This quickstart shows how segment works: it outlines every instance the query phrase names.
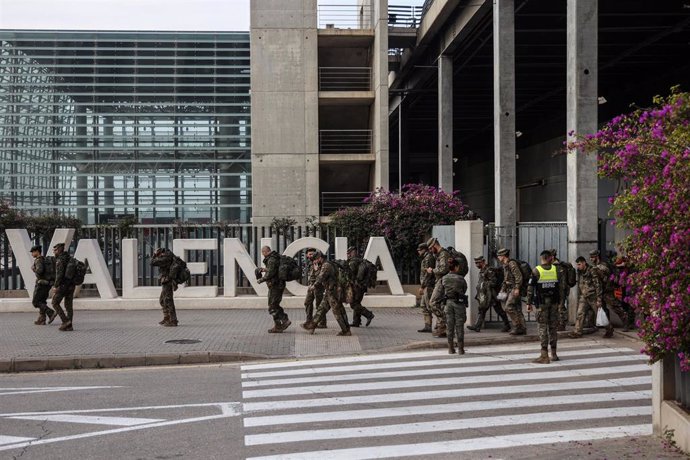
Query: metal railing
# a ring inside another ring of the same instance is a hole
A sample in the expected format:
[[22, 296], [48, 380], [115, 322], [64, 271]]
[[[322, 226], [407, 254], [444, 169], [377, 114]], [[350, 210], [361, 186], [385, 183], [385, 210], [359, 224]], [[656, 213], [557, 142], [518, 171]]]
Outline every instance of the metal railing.
[[388, 5], [388, 26], [396, 28], [415, 28], [419, 27], [423, 13], [423, 6], [399, 5]]
[[372, 130], [368, 129], [347, 129], [343, 130], [319, 130], [319, 146], [321, 154], [369, 154], [372, 150]]
[[370, 196], [371, 192], [321, 192], [321, 216], [327, 216], [339, 210], [350, 207], [356, 207], [364, 205], [366, 199]]
[[367, 91], [371, 90], [371, 67], [319, 67], [319, 91]]
[[359, 6], [350, 4], [320, 4], [318, 7], [318, 27], [329, 29], [369, 29], [373, 27], [372, 14], [371, 6], [367, 4]]

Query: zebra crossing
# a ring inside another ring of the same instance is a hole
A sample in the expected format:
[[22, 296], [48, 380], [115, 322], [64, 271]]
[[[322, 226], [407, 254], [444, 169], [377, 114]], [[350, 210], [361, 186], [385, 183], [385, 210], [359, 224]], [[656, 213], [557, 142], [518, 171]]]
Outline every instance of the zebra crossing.
[[449, 356], [438, 350], [422, 352], [358, 356], [247, 365], [242, 366], [242, 408], [246, 457], [250, 459], [360, 459], [414, 457], [433, 455], [474, 458], [510, 458], [514, 448], [651, 435], [651, 371], [643, 356], [628, 347], [606, 346], [596, 342], [570, 341], [559, 345], [561, 361], [546, 365], [531, 364], [537, 354], [533, 343], [471, 348], [465, 356]]

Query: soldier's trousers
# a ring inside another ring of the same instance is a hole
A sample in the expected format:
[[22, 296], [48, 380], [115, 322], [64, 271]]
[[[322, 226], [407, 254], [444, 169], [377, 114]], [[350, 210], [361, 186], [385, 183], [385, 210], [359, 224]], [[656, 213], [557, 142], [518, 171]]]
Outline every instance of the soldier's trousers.
[[585, 323], [585, 320], [588, 314], [589, 313], [595, 317], [596, 317], [596, 296], [590, 296], [580, 295], [578, 300], [578, 304], [576, 320], [574, 332], [578, 334], [582, 334]]
[[467, 305], [450, 300], [448, 300], [445, 305], [446, 325], [447, 325], [446, 332], [448, 340], [451, 343], [456, 336], [459, 346], [463, 346], [464, 340], [464, 326], [466, 322], [466, 311]]
[[560, 326], [567, 326], [569, 321], [568, 302], [569, 291], [565, 291], [560, 293], [560, 298], [559, 302], [557, 306], [558, 310], [558, 318]]
[[[616, 298], [613, 292], [604, 293], [603, 298], [603, 302], [608, 308], [613, 310], [621, 320], [624, 326], [634, 325], [634, 313], [630, 307], [626, 305], [620, 300]], [[610, 322], [610, 316], [609, 319]]]
[[549, 344], [552, 350], [557, 349], [557, 341], [558, 337], [557, 332], [560, 316], [559, 314], [559, 303], [554, 303], [550, 297], [545, 297], [543, 303], [537, 306], [536, 319], [538, 323], [538, 331], [542, 350], [548, 350]]
[[[73, 299], [75, 288], [75, 286], [60, 286], [56, 291], [52, 299], [52, 306], [54, 310], [58, 312], [58, 314], [63, 322], [72, 321], [73, 317]], [[61, 308], [60, 304], [64, 299], [64, 305], [66, 312]]]
[[426, 322], [429, 326], [431, 325], [432, 315], [433, 313], [429, 304], [429, 301], [427, 293], [428, 288], [422, 288], [422, 293], [420, 301], [420, 306], [422, 310], [425, 320], [425, 324]]
[[509, 326], [510, 324], [507, 314], [503, 309], [500, 303], [495, 299], [493, 299], [488, 302], [484, 304], [480, 304], [478, 308], [478, 316], [474, 327], [481, 329], [484, 325], [486, 315], [493, 306], [494, 311], [503, 322], [505, 325]]
[[[314, 302], [316, 302], [316, 307], [318, 308], [322, 301], [324, 296], [323, 294], [323, 290], [314, 288], [315, 289], [309, 289], [306, 296], [304, 306], [305, 306], [306, 320], [308, 322], [313, 320], [314, 316]], [[325, 319], [324, 322], [325, 325]]]
[[515, 296], [511, 291], [503, 304], [503, 309], [510, 318], [516, 331], [526, 331], [526, 321], [524, 315], [522, 311], [522, 301], [520, 295]]
[[437, 318], [437, 327], [446, 327], [446, 322], [445, 307], [443, 303], [436, 304], [432, 304], [430, 300], [432, 296], [434, 288], [428, 288], [423, 292], [430, 309]]
[[372, 312], [365, 307], [361, 303], [363, 298], [366, 291], [362, 287], [355, 285], [353, 288], [353, 299], [350, 305], [353, 311], [353, 324], [360, 325], [362, 316], [368, 319], [373, 316]]
[[326, 289], [324, 293], [324, 298], [317, 308], [316, 314], [313, 321], [318, 324], [325, 320], [326, 315], [329, 310], [333, 309], [333, 314], [340, 327], [343, 332], [349, 331], [350, 328], [344, 306], [337, 294], [337, 290], [333, 289], [330, 290]]
[[285, 287], [274, 287], [269, 287], [268, 300], [268, 310], [273, 319], [276, 323], [284, 321], [288, 319], [288, 316], [280, 305], [284, 293]]
[[35, 308], [39, 310], [40, 314], [45, 315], [52, 313], [52, 310], [48, 308], [47, 301], [50, 292], [51, 286], [46, 284], [39, 284], [37, 283], [34, 289], [32, 299], [32, 304]]
[[173, 282], [166, 282], [161, 285], [162, 288], [159, 300], [164, 316], [172, 322], [177, 322], [176, 311], [173, 296], [174, 290], [174, 286]]

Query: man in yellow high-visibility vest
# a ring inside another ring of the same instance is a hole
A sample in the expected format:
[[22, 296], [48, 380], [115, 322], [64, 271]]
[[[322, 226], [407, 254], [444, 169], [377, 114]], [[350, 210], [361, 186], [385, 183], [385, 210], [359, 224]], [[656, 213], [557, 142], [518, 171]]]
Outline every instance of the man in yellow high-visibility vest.
[[[528, 285], [527, 300], [527, 310], [532, 312], [533, 306], [537, 306], [537, 314], [538, 330], [541, 343], [541, 356], [532, 362], [540, 364], [548, 364], [552, 361], [558, 361], [557, 350], [557, 332], [559, 320], [559, 301], [560, 291], [559, 286], [562, 281], [556, 266], [550, 263], [551, 257], [550, 251], [543, 251], [540, 255], [540, 264], [534, 268]], [[551, 349], [551, 360], [548, 353], [549, 345]]]

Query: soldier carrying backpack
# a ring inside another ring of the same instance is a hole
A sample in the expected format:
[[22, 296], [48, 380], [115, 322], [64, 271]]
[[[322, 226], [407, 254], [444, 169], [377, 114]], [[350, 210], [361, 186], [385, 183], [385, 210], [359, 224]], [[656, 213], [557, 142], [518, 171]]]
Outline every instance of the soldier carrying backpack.
[[291, 271], [283, 267], [283, 275], [281, 278], [281, 265], [285, 264], [278, 253], [267, 246], [262, 246], [261, 251], [264, 258], [263, 261], [265, 268], [260, 269], [263, 276], [256, 281], [260, 283], [266, 282], [269, 289], [268, 300], [268, 310], [274, 321], [274, 327], [268, 330], [269, 333], [281, 333], [290, 326], [291, 322], [284, 310], [280, 305], [286, 285], [286, 274]]
[[512, 321], [514, 329], [509, 333], [512, 335], [526, 335], [526, 323], [522, 309], [521, 293], [526, 289], [526, 284], [522, 266], [530, 266], [525, 263], [521, 263], [514, 259], [510, 258], [510, 252], [507, 248], [498, 249], [497, 258], [504, 268], [504, 280], [497, 298], [502, 302], [504, 311], [506, 312]]
[[171, 251], [164, 248], [157, 248], [151, 260], [151, 265], [159, 268], [159, 280], [161, 284], [161, 294], [159, 300], [163, 313], [163, 319], [158, 323], [165, 327], [176, 327], [178, 323], [174, 301], [173, 294], [180, 284], [188, 281], [190, 277], [188, 269], [185, 262]]
[[[53, 247], [53, 251], [55, 258], [55, 278], [52, 291], [53, 292], [52, 307], [57, 313], [62, 321], [59, 331], [72, 331], [73, 311], [73, 301], [76, 284], [74, 279], [75, 263], [70, 255], [65, 249], [65, 243], [58, 243]], [[65, 312], [62, 308], [60, 304], [64, 299]], [[70, 274], [68, 268], [71, 262]]]
[[376, 287], [377, 266], [369, 261], [358, 256], [358, 252], [356, 247], [352, 246], [347, 249], [347, 262], [352, 278], [352, 300], [349, 304], [353, 311], [353, 320], [350, 327], [360, 327], [363, 315], [367, 320], [365, 325], [368, 327], [371, 323], [375, 315], [365, 307], [361, 303], [365, 294], [369, 287]]
[[577, 274], [575, 269], [571, 263], [557, 259], [557, 249], [549, 249], [552, 256], [551, 263], [556, 266], [557, 270], [559, 273], [559, 278], [564, 281], [559, 283], [559, 287], [560, 293], [558, 310], [559, 318], [558, 331], [565, 331], [569, 320], [568, 315], [568, 299], [570, 288], [574, 287], [577, 283]]
[[39, 315], [34, 324], [39, 325], [45, 325], [47, 320], [52, 323], [57, 314], [54, 310], [50, 309], [47, 304], [47, 300], [55, 277], [54, 259], [42, 256], [42, 247], [38, 245], [31, 248], [31, 254], [34, 258], [34, 262], [32, 266], [32, 270], [36, 276], [36, 282], [32, 298], [32, 305], [39, 310]]

